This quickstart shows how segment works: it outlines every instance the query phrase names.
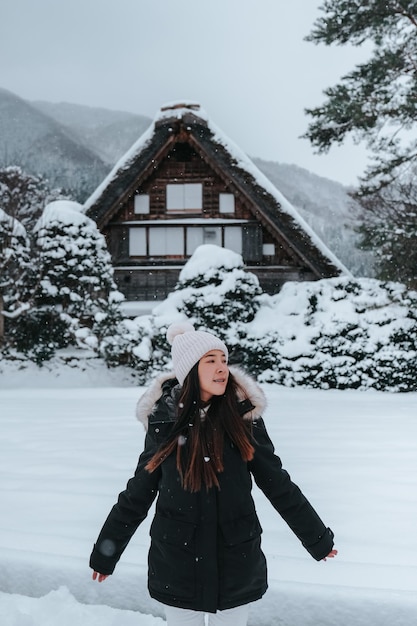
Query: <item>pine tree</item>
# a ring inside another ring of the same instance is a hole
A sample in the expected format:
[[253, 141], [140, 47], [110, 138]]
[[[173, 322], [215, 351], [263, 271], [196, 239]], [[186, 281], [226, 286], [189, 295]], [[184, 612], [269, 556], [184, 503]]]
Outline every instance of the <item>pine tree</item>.
[[96, 345], [107, 333], [111, 332], [120, 315], [118, 306], [120, 295], [115, 286], [111, 261], [104, 238], [93, 221], [83, 214], [81, 205], [68, 201], [54, 201], [46, 207], [35, 228], [31, 267], [26, 284], [26, 300], [30, 305], [25, 313], [16, 320], [13, 336], [16, 347], [32, 357], [39, 363], [51, 357], [57, 349], [76, 343], [80, 327], [92, 328], [92, 334], [89, 338]]
[[19, 220], [28, 230], [35, 225], [41, 214], [45, 206], [50, 202], [64, 197], [59, 189], [50, 190], [48, 181], [42, 176], [37, 176], [26, 173], [19, 166], [11, 166], [0, 168], [0, 207], [10, 216]]
[[361, 236], [360, 246], [364, 249], [373, 250], [377, 272], [377, 279], [403, 282], [408, 288], [417, 289], [417, 187], [414, 183], [414, 176], [407, 175], [371, 195], [362, 197], [360, 201], [364, 209], [358, 229]]
[[324, 91], [327, 98], [323, 106], [305, 110], [313, 119], [305, 135], [320, 152], [326, 152], [332, 145], [342, 143], [349, 134], [356, 142], [365, 141], [373, 154], [373, 161], [362, 178], [361, 193], [371, 193], [394, 180], [406, 164], [415, 163], [417, 159], [417, 142], [415, 138], [417, 123], [416, 109], [417, 83], [417, 0], [326, 0], [319, 9], [325, 14], [317, 20], [307, 40], [316, 43], [359, 46], [366, 41], [371, 41], [374, 46], [370, 59], [366, 62], [358, 65], [349, 73], [341, 78], [339, 84]]
[[245, 268], [241, 256], [229, 250], [211, 245], [201, 245], [194, 253], [182, 272], [174, 292], [176, 297], [180, 296], [178, 310], [194, 321], [196, 327], [213, 332], [227, 342], [229, 346], [238, 345], [240, 332], [244, 332], [245, 325], [253, 320], [260, 305], [260, 297], [262, 290], [257, 277]]
[[24, 276], [30, 265], [30, 252], [29, 243], [25, 229], [19, 221], [9, 216], [0, 207], [0, 340], [2, 340], [4, 333], [4, 317], [8, 316], [12, 317], [17, 314], [18, 309], [21, 305], [21, 293]]
[[111, 260], [104, 237], [99, 231], [94, 221], [82, 213], [82, 207], [78, 203], [67, 201], [58, 201], [48, 204], [35, 228], [35, 251], [39, 259], [39, 285], [36, 295], [36, 304], [41, 305], [51, 305], [58, 306], [68, 315], [81, 319], [90, 318], [107, 308], [109, 295], [112, 291], [116, 291]]

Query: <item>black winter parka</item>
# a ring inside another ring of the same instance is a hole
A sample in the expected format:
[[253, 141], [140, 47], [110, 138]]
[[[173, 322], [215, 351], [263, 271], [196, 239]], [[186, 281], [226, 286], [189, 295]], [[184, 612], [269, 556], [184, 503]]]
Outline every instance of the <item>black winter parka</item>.
[[147, 463], [167, 437], [175, 420], [178, 383], [172, 375], [158, 378], [138, 402], [137, 415], [147, 429], [144, 450], [140, 457], [135, 473], [113, 507], [100, 533], [90, 558], [90, 566], [99, 573], [111, 574], [138, 525], [144, 520], [156, 496], [156, 509], [150, 532], [151, 540], [148, 563], [148, 587], [151, 596], [164, 604], [207, 612], [228, 609], [260, 599], [267, 589], [267, 566], [261, 547], [261, 529], [251, 492], [252, 478], [316, 561], [325, 558], [333, 547], [333, 533], [323, 523], [311, 505], [283, 468], [267, 432], [261, 415], [266, 405], [264, 394], [255, 381], [237, 368], [231, 367], [231, 371], [245, 391], [248, 399], [240, 399], [242, 418], [252, 420], [254, 455], [253, 461], [245, 462], [230, 440], [224, 441], [224, 471], [218, 475], [220, 486], [194, 493], [183, 490], [174, 455], [170, 455], [152, 474], [145, 469]]

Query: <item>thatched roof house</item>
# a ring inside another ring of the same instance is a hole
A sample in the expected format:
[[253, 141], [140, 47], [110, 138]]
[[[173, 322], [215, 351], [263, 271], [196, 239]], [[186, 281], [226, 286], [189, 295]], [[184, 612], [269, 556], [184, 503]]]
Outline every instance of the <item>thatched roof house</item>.
[[313, 280], [340, 275], [347, 271], [292, 206], [242, 151], [211, 123], [197, 103], [181, 103], [163, 107], [150, 127], [117, 164], [85, 204], [85, 210], [105, 235], [113, 260], [116, 282], [129, 300], [163, 299], [175, 286], [180, 270], [197, 247], [204, 243], [218, 244], [241, 254], [248, 269], [258, 275], [261, 284], [266, 291], [274, 293], [288, 280]]

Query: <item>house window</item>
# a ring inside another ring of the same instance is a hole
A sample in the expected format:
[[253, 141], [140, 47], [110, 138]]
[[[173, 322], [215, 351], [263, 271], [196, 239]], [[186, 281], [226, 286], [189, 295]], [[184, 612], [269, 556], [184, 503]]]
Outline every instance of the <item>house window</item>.
[[166, 205], [167, 211], [181, 211], [188, 210], [201, 211], [203, 207], [202, 201], [203, 199], [203, 185], [200, 183], [190, 183], [188, 184], [167, 184], [166, 191]]
[[219, 193], [219, 213], [235, 213], [235, 198], [233, 194], [225, 193]]
[[226, 227], [224, 235], [224, 247], [229, 249], [239, 254], [242, 254], [242, 227]]
[[130, 228], [129, 231], [129, 256], [147, 256], [146, 243], [146, 228]]
[[187, 236], [186, 255], [191, 256], [198, 246], [205, 244], [214, 244], [222, 247], [222, 228], [214, 226], [212, 227], [187, 227]]
[[224, 242], [222, 240], [222, 227], [211, 226], [213, 227], [204, 226], [206, 227], [187, 227], [186, 252], [186, 256], [191, 256], [198, 246], [205, 244], [214, 244], [219, 246], [223, 246], [240, 254], [242, 254], [242, 230], [240, 226], [230, 227], [223, 227], [224, 234], [223, 238]]
[[149, 227], [149, 256], [184, 256], [184, 231], [183, 227]]
[[148, 194], [138, 194], [134, 196], [134, 214], [149, 214], [150, 210], [150, 199]]
[[196, 228], [189, 227], [186, 229], [187, 233], [186, 255], [191, 256], [198, 247], [204, 243], [203, 228], [195, 227]]
[[203, 227], [203, 236], [204, 244], [213, 244], [218, 246], [222, 246], [222, 228], [213, 226], [211, 227]]
[[[243, 245], [243, 229], [239, 226], [218, 226], [214, 225], [200, 226], [162, 226], [145, 225], [129, 228], [129, 255], [144, 257], [190, 257], [201, 244], [212, 244], [229, 249], [242, 255]], [[264, 251], [267, 246], [274, 248], [274, 244], [265, 244]]]
[[275, 256], [275, 245], [270, 243], [266, 243], [268, 244], [263, 244], [263, 256]]

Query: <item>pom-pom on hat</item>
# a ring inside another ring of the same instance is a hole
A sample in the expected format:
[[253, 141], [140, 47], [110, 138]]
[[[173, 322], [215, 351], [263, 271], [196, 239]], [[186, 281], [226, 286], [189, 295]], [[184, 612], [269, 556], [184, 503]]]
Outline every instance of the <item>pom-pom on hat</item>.
[[221, 350], [225, 355], [228, 360], [228, 350], [225, 344], [213, 334], [203, 331], [196, 331], [191, 323], [187, 322], [182, 323], [172, 324], [167, 331], [167, 339], [172, 347], [171, 351], [173, 366], [176, 377], [181, 385], [192, 368], [206, 353], [212, 350]]

